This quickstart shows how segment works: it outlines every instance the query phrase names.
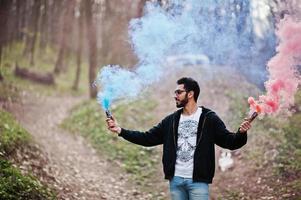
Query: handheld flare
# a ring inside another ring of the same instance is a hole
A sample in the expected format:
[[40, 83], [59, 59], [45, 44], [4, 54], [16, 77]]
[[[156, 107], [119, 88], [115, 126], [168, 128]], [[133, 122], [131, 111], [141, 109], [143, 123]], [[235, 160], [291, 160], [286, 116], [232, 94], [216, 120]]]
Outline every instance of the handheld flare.
[[110, 110], [107, 110], [105, 111], [107, 118], [113, 119], [112, 114]]
[[258, 116], [258, 112], [254, 112], [250, 117], [248, 120], [250, 123]]

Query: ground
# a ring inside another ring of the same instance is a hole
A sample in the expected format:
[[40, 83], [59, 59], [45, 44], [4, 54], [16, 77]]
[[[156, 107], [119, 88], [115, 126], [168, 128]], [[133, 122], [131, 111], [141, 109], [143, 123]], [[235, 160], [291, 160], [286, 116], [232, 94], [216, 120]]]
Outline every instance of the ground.
[[[38, 154], [29, 149], [19, 153], [21, 162], [19, 162], [20, 168], [26, 170], [30, 166], [34, 166], [28, 171], [33, 171], [42, 181], [47, 183], [57, 191], [59, 199], [127, 199], [154, 199], [151, 195], [144, 192], [135, 183], [130, 181], [129, 175], [116, 164], [107, 159], [106, 155], [96, 152], [88, 142], [78, 134], [72, 134], [60, 128], [61, 122], [67, 117], [72, 108], [87, 98], [82, 96], [63, 95], [49, 96], [40, 95], [34, 92], [20, 91], [20, 103], [9, 103], [3, 106], [13, 113], [22, 126], [32, 134], [37, 144]], [[298, 194], [291, 192], [291, 186], [279, 177], [274, 176], [271, 169], [273, 163], [272, 156], [273, 151], [266, 151], [264, 155], [257, 155], [262, 161], [260, 166], [256, 168], [256, 164], [253, 159], [247, 160], [245, 156], [247, 151], [251, 151], [258, 144], [250, 142], [242, 149], [233, 153], [235, 164], [229, 171], [221, 172], [217, 167], [215, 178], [211, 186], [211, 199], [215, 200], [220, 199], [224, 200], [243, 199], [298, 199]], [[231, 124], [230, 130], [234, 130], [238, 126], [238, 122], [232, 123], [230, 104], [236, 99], [241, 101], [241, 97], [233, 96], [233, 91], [238, 91], [242, 94], [253, 89], [246, 85], [242, 85], [242, 78], [228, 77], [227, 84], [220, 79], [216, 79], [215, 82], [200, 82], [201, 92], [200, 104], [210, 107], [218, 113], [227, 125]], [[173, 90], [176, 80], [170, 77], [165, 87], [156, 85], [149, 91], [159, 91], [160, 102], [170, 102], [165, 104], [160, 103], [154, 111], [158, 120], [175, 109], [172, 97], [169, 92]], [[155, 190], [164, 191], [161, 199], [168, 199], [168, 182], [162, 179], [162, 167], [159, 162], [156, 166], [158, 180], [151, 180], [149, 186]], [[157, 93], [154, 92], [150, 98], [158, 99]], [[249, 136], [251, 142], [254, 132], [250, 131]], [[239, 121], [244, 118], [235, 113]], [[221, 149], [217, 148], [217, 160]], [[257, 127], [256, 123], [262, 123], [256, 120], [253, 127]], [[261, 140], [258, 133], [257, 141]], [[269, 145], [268, 143], [264, 144], [258, 143], [260, 145]], [[158, 150], [158, 154], [162, 153]]]
[[[42, 96], [30, 93], [24, 91], [21, 98], [22, 102], [8, 106], [9, 111], [13, 113], [22, 126], [26, 129], [33, 135], [35, 140], [42, 151], [40, 160], [46, 160], [47, 162], [41, 170], [47, 171], [49, 176], [55, 179], [49, 183], [58, 191], [58, 199], [139, 199], [149, 199], [148, 194], [144, 194], [128, 181], [127, 175], [119, 168], [114, 163], [110, 163], [105, 157], [99, 154], [80, 136], [68, 133], [59, 127], [63, 119], [67, 117], [68, 113], [73, 106], [82, 101], [86, 97], [74, 97], [69, 95], [63, 96]], [[28, 165], [28, 162], [34, 162], [25, 159], [21, 165]]]

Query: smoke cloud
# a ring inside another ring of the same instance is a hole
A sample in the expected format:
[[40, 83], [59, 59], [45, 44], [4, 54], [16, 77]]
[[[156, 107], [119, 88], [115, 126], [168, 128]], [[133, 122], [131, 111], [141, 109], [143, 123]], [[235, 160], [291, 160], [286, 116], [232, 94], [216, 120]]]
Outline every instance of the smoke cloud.
[[301, 83], [300, 74], [297, 67], [301, 65], [301, 22], [297, 23], [287, 16], [287, 17], [280, 21], [279, 26], [277, 32], [277, 36], [279, 39], [279, 44], [276, 49], [277, 53], [267, 64], [267, 69], [269, 73], [269, 80], [265, 82], [265, 86], [267, 94], [265, 95], [259, 96], [259, 98], [256, 102], [253, 97], [250, 97], [249, 100], [251, 111], [256, 111], [256, 107], [263, 114], [276, 114], [282, 111], [288, 111], [289, 107], [294, 104], [294, 96], [297, 91], [300, 84]]
[[98, 100], [104, 109], [108, 109], [112, 102], [119, 99], [130, 98], [136, 97], [145, 88], [149, 85], [163, 78], [164, 71], [169, 70], [172, 74], [173, 68], [166, 69], [162, 66], [166, 65], [167, 58], [187, 55], [191, 55], [186, 57], [190, 58], [199, 55], [208, 63], [217, 66], [232, 66], [250, 75], [255, 74], [259, 79], [263, 79], [264, 73], [258, 73], [261, 67], [265, 66], [265, 62], [270, 58], [273, 52], [274, 36], [271, 32], [267, 33], [265, 37], [257, 38], [253, 31], [253, 27], [249, 1], [241, 0], [225, 0], [221, 1], [211, 0], [172, 0], [165, 9], [155, 2], [147, 2], [144, 8], [144, 16], [130, 21], [129, 26], [129, 35], [134, 54], [138, 57], [138, 62], [131, 71], [123, 68], [117, 65], [111, 65], [103, 67], [99, 73], [96, 82], [101, 88], [98, 94]]

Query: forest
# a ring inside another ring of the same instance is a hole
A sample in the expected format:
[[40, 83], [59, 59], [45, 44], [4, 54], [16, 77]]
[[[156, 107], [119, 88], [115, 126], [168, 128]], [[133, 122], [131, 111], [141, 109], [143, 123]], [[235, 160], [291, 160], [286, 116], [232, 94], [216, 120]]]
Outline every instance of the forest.
[[[134, 145], [111, 133], [106, 126], [105, 110], [109, 109], [123, 128], [146, 131], [176, 110], [173, 93], [178, 78], [185, 76], [194, 77], [199, 83], [201, 91], [198, 103], [216, 111], [230, 130], [236, 130], [242, 120], [247, 117], [252, 109], [248, 103], [248, 97], [254, 96], [257, 104], [265, 111], [252, 124], [247, 143], [242, 149], [232, 151], [216, 146], [215, 177], [210, 187], [210, 199], [222, 200], [283, 199], [301, 199], [301, 93], [299, 89], [301, 81], [301, 2], [297, 0], [128, 0], [0, 0], [0, 199], [14, 200], [23, 199], [170, 199], [169, 182], [163, 178], [162, 163], [162, 146], [146, 147]], [[230, 156], [229, 164], [224, 167], [221, 163], [225, 156]], [[274, 102], [279, 103], [278, 107], [266, 100], [272, 96]], [[263, 109], [269, 104], [271, 109]], [[278, 92], [275, 96], [271, 91]]]

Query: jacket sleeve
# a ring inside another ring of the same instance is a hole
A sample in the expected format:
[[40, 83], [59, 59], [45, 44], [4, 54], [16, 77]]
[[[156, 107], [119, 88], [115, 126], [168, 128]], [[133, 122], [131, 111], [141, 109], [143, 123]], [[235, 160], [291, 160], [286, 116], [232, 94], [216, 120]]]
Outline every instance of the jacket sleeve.
[[213, 120], [214, 138], [215, 143], [219, 146], [223, 148], [228, 148], [226, 149], [234, 150], [240, 148], [246, 144], [247, 142], [247, 132], [243, 133], [241, 133], [238, 131], [235, 133], [231, 132], [227, 130], [225, 125], [221, 119], [215, 114], [212, 115]]
[[129, 130], [122, 128], [120, 134], [118, 135], [124, 138], [124, 139], [136, 144], [144, 146], [153, 146], [158, 145], [163, 143], [163, 122], [160, 122], [160, 123], [149, 130], [145, 132], [144, 132]]

